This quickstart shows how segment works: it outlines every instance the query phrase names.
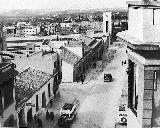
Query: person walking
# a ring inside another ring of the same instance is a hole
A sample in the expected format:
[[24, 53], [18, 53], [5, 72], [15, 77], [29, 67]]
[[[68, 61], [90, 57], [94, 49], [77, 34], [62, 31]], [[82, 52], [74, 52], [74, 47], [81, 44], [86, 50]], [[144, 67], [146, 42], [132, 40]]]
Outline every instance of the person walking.
[[34, 117], [35, 125], [37, 122], [37, 118], [35, 113]]
[[39, 119], [39, 128], [42, 128], [42, 121], [43, 120]]
[[53, 100], [53, 99], [50, 99], [50, 105], [52, 108]]
[[81, 81], [83, 85], [84, 79], [82, 73], [81, 75]]
[[46, 114], [46, 120], [49, 120], [49, 113], [47, 109]]
[[54, 112], [50, 112], [50, 119], [53, 120], [54, 118]]

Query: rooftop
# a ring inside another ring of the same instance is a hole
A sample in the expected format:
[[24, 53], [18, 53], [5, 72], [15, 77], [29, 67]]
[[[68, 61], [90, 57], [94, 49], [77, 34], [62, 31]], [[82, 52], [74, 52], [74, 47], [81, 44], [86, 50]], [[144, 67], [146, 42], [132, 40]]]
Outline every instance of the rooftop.
[[140, 50], [135, 52], [139, 54], [142, 56], [147, 59], [152, 60], [159, 60], [160, 58], [160, 51], [158, 50], [150, 51]]
[[63, 107], [61, 108], [64, 110], [68, 110], [69, 109], [71, 111], [74, 105], [75, 104], [65, 103]]
[[41, 71], [37, 69], [29, 67], [29, 68], [22, 72], [16, 77], [15, 90], [16, 96], [17, 108], [23, 106], [26, 101], [42, 87], [43, 87], [45, 83], [49, 81], [51, 79], [52, 75], [49, 74]]
[[142, 1], [127, 1], [127, 4], [130, 6], [148, 6], [151, 7], [149, 6], [154, 7], [160, 7], [160, 2], [158, 1], [144, 0], [140, 0]]
[[84, 42], [87, 46], [90, 45], [91, 42], [95, 40], [95, 39], [88, 36], [81, 36], [78, 40], [82, 42], [84, 41]]
[[156, 50], [160, 49], [159, 44], [160, 46], [160, 42], [143, 42], [139, 40], [134, 37], [129, 35], [128, 32], [129, 31], [124, 31], [117, 33], [116, 36], [125, 41], [126, 43], [127, 41], [127, 45], [133, 49], [142, 50], [140, 49], [147, 50]]
[[80, 57], [82, 57], [82, 47], [65, 47], [72, 52]]
[[67, 48], [62, 46], [61, 49], [61, 51], [60, 55], [62, 59], [62, 60], [66, 61], [66, 62], [71, 64], [72, 65], [76, 64], [81, 58], [81, 57], [71, 51]]

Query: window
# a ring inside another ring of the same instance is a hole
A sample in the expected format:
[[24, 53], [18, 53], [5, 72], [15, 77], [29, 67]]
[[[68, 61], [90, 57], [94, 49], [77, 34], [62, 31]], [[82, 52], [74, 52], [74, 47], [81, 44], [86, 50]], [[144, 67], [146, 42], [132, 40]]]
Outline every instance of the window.
[[106, 21], [106, 34], [108, 31], [108, 21]]
[[36, 95], [36, 113], [39, 109], [38, 102], [38, 95]]
[[137, 77], [138, 68], [136, 64], [129, 60], [129, 64], [128, 77], [128, 106], [137, 117], [137, 113], [138, 99], [138, 95], [137, 91], [138, 93], [137, 82], [136, 83], [137, 79], [136, 80]]
[[157, 72], [155, 70], [154, 75], [154, 91], [157, 91]]
[[54, 68], [57, 68], [57, 61], [55, 61], [54, 64]]
[[160, 9], [153, 9], [153, 25], [160, 25]]
[[48, 85], [48, 92], [49, 98], [51, 96], [50, 89], [50, 82]]

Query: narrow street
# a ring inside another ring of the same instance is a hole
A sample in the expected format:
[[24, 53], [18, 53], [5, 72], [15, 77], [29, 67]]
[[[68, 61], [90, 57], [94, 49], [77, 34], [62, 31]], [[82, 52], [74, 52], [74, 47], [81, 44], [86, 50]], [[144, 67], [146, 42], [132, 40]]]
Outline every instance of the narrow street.
[[[62, 84], [60, 87], [60, 93], [62, 98], [64, 102], [71, 102], [76, 98], [79, 102], [79, 110], [76, 119], [72, 125], [72, 128], [101, 128], [105, 127], [110, 128], [114, 128], [115, 124], [116, 117], [115, 117], [118, 110], [119, 99], [121, 95], [123, 86], [125, 84], [126, 80], [126, 70], [127, 66], [122, 66], [122, 60], [126, 60], [127, 56], [124, 48], [119, 48], [116, 53], [113, 60], [107, 66], [104, 71], [100, 74], [96, 80], [92, 80], [86, 84], [82, 85], [80, 82], [81, 85], [77, 84], [74, 84], [66, 86]], [[111, 73], [113, 78], [113, 82], [105, 82], [104, 84], [104, 79], [103, 77], [104, 73]]]
[[[117, 46], [116, 47], [114, 46], [115, 47], [110, 47], [110, 49], [117, 49], [113, 59], [104, 69], [103, 72], [98, 73], [98, 76], [94, 79], [90, 80], [84, 84], [80, 83], [62, 83], [60, 86], [60, 92], [56, 99], [54, 101], [52, 108], [47, 109], [50, 111], [54, 111], [55, 115], [55, 117], [54, 121], [44, 121], [43, 126], [43, 127], [48, 128], [52, 127], [57, 128], [59, 128], [57, 121], [59, 117], [59, 111], [65, 102], [69, 102], [72, 103], [75, 99], [75, 103], [78, 108], [78, 112], [77, 116], [73, 122], [73, 123], [70, 128], [115, 128], [116, 118], [118, 114], [118, 110], [119, 102], [122, 92], [123, 88], [127, 85], [126, 80], [127, 75], [126, 74], [127, 64], [122, 66], [122, 61], [127, 59], [125, 48], [121, 48]], [[104, 73], [111, 73], [113, 78], [113, 82], [104, 82]]]

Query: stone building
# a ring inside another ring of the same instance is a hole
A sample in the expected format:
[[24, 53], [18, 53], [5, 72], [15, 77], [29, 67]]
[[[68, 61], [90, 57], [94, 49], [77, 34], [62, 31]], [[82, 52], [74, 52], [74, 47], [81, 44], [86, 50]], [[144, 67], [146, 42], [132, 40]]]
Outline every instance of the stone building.
[[15, 69], [15, 65], [12, 63], [0, 63], [0, 127], [16, 127], [18, 126], [17, 121], [18, 119], [16, 111], [16, 106], [15, 93], [15, 89], [14, 85], [15, 81], [15, 77], [18, 73]]
[[54, 76], [50, 74], [40, 71], [40, 70], [33, 67], [29, 67], [18, 75], [16, 76], [15, 91], [16, 104], [16, 108], [18, 115], [19, 128], [20, 127], [26, 127], [32, 120], [33, 122], [34, 115], [37, 115], [41, 113], [42, 108], [45, 108], [47, 105], [51, 97], [55, 96], [55, 89], [57, 89], [58, 85], [57, 83], [59, 82], [60, 84], [60, 79], [59, 81], [55, 81]]
[[131, 1], [127, 3], [128, 5], [129, 13], [128, 30], [117, 34], [118, 38], [122, 40], [127, 43], [128, 64], [128, 121], [127, 128], [160, 128], [160, 110], [159, 112], [160, 100], [160, 50], [159, 46], [160, 38], [160, 2], [156, 1], [151, 1], [147, 0], [145, 1]]

